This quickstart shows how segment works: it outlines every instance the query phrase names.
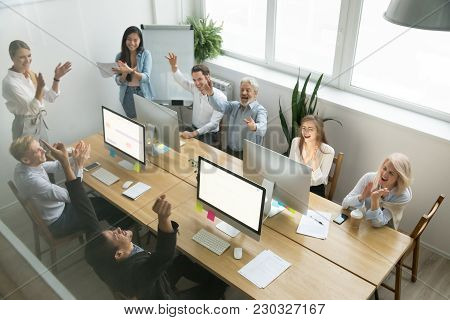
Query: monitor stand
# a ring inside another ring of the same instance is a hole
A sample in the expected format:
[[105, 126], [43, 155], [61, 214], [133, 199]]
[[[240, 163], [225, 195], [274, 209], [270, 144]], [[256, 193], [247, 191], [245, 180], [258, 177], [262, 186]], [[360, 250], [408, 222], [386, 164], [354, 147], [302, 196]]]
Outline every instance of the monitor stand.
[[227, 223], [223, 221], [220, 221], [216, 226], [216, 228], [220, 230], [229, 236], [233, 238], [237, 236], [240, 232], [240, 231], [235, 228]]
[[264, 187], [266, 191], [266, 197], [264, 209], [264, 219], [269, 218], [267, 217], [272, 217], [285, 209], [286, 208], [279, 204], [279, 202], [273, 199], [273, 192], [275, 187], [275, 183], [269, 180], [265, 179], [264, 178], [262, 185], [263, 189]]
[[126, 160], [122, 160], [118, 162], [118, 165], [127, 170], [132, 171], [134, 170], [134, 166], [133, 163], [130, 162]]

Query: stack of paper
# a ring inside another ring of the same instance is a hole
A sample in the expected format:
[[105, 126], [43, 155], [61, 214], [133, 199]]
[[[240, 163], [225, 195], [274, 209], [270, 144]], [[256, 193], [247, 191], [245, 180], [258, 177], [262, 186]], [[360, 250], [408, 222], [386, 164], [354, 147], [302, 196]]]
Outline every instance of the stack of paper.
[[329, 231], [329, 226], [331, 218], [331, 214], [329, 213], [318, 211], [308, 210], [306, 214], [302, 215], [299, 225], [297, 229], [297, 233], [317, 238], [322, 239], [326, 239]]
[[287, 269], [291, 266], [291, 264], [269, 250], [264, 250], [242, 268], [238, 272], [254, 284], [259, 288], [264, 288], [267, 286]]

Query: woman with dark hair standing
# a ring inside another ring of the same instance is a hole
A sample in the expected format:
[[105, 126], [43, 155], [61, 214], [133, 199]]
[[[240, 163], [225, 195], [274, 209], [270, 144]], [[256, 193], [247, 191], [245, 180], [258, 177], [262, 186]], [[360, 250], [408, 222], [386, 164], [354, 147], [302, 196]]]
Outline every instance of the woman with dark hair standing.
[[142, 33], [138, 27], [130, 26], [125, 31], [122, 39], [121, 52], [116, 56], [117, 68], [112, 68], [116, 74], [115, 78], [116, 82], [120, 87], [120, 101], [128, 118], [136, 118], [136, 113], [133, 96], [135, 94], [151, 100], [153, 96], [150, 80], [150, 76], [152, 64], [152, 58], [150, 52], [144, 48]]
[[20, 40], [13, 40], [9, 46], [9, 53], [13, 63], [2, 83], [2, 94], [6, 101], [6, 105], [9, 111], [14, 114], [15, 118], [12, 125], [12, 134], [13, 140], [25, 135], [31, 135], [38, 139], [48, 140], [47, 131], [47, 126], [44, 119], [46, 113], [44, 100], [51, 103], [59, 96], [59, 88], [60, 80], [65, 74], [71, 70], [71, 62], [66, 62], [63, 64], [59, 63], [55, 68], [51, 90], [46, 85], [42, 73], [35, 74], [31, 69], [32, 57], [30, 47], [24, 42]]
[[333, 148], [327, 144], [327, 141], [323, 127], [323, 122], [318, 116], [308, 115], [302, 118], [299, 129], [300, 133], [300, 137], [293, 138], [289, 158], [306, 165], [312, 168], [311, 183], [310, 191], [322, 197], [325, 197], [325, 187], [328, 181], [328, 177], [332, 164], [335, 152]]

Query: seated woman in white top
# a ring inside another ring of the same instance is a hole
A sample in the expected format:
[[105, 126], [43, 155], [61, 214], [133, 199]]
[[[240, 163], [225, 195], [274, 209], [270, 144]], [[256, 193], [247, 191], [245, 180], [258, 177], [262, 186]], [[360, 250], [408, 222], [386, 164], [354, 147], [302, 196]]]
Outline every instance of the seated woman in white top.
[[290, 151], [289, 158], [306, 165], [312, 168], [311, 184], [310, 191], [320, 196], [325, 197], [325, 187], [328, 181], [328, 177], [332, 164], [335, 152], [333, 148], [327, 144], [327, 142], [323, 128], [323, 122], [318, 116], [308, 115], [303, 117], [300, 126], [301, 136], [293, 139]]
[[42, 139], [48, 142], [47, 130], [47, 126], [44, 119], [46, 112], [44, 101], [50, 102], [54, 102], [59, 95], [60, 80], [65, 74], [71, 70], [71, 62], [66, 62], [63, 64], [59, 63], [55, 69], [51, 88], [48, 88], [41, 73], [36, 74], [31, 69], [31, 65], [32, 59], [30, 47], [24, 42], [20, 40], [15, 40], [10, 43], [9, 48], [9, 52], [13, 65], [9, 70], [2, 82], [2, 94], [6, 101], [6, 106], [10, 112], [14, 114], [15, 118], [12, 125], [12, 134], [13, 140], [26, 135], [31, 135], [38, 139]]
[[354, 188], [344, 199], [342, 205], [344, 209], [351, 207], [356, 208], [361, 208], [365, 215], [366, 220], [370, 221], [373, 227], [380, 227], [389, 224], [396, 229], [398, 228], [405, 206], [412, 198], [412, 192], [410, 188], [411, 178], [411, 166], [409, 160], [404, 154], [398, 153], [393, 153], [384, 160], [377, 172], [370, 172], [365, 174], [358, 182]]

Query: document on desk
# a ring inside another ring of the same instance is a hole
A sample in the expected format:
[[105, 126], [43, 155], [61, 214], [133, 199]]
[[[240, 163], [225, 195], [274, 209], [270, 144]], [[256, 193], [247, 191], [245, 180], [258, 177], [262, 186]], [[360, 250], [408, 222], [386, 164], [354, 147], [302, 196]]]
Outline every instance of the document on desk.
[[103, 63], [97, 62], [97, 66], [99, 70], [102, 77], [105, 78], [111, 77], [115, 74], [112, 70], [112, 68], [117, 68], [117, 64], [115, 62], [113, 63]]
[[297, 233], [313, 237], [320, 239], [326, 239], [328, 235], [329, 230], [329, 226], [331, 218], [331, 214], [326, 212], [310, 210], [308, 210], [307, 213], [302, 215], [299, 225], [297, 229]]
[[133, 200], [137, 199], [140, 196], [145, 192], [151, 188], [152, 187], [141, 182], [137, 182], [137, 183], [123, 192], [121, 193], [125, 196]]
[[264, 250], [248, 263], [238, 271], [239, 273], [254, 284], [259, 288], [265, 288], [274, 280], [286, 270], [291, 266], [291, 264], [269, 250]]

